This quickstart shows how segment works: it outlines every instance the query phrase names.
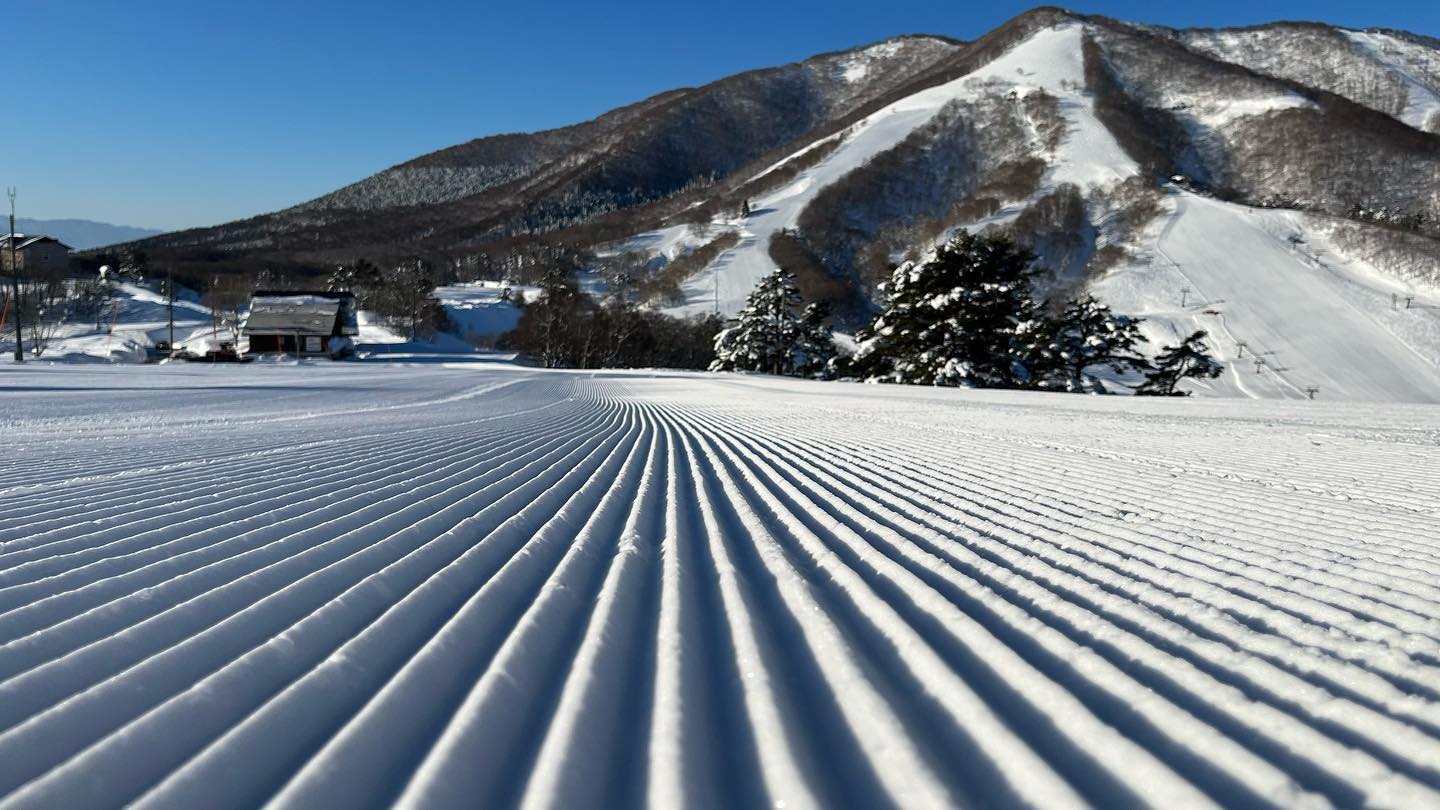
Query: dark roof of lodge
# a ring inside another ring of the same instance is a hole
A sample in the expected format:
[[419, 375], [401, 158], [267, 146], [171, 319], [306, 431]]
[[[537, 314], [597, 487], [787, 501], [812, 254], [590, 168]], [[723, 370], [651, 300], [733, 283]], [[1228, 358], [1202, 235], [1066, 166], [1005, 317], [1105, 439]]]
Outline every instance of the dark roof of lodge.
[[248, 334], [266, 334], [331, 335], [334, 331], [342, 303], [354, 296], [348, 293], [312, 292], [306, 291], [257, 291], [252, 298], [250, 311], [243, 329]]

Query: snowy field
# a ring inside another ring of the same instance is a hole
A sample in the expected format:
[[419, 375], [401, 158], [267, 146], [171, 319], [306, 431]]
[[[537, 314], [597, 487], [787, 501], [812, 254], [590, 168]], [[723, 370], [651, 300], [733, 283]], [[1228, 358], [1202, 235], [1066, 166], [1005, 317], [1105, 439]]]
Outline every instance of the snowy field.
[[1424, 406], [1233, 400], [1178, 401], [912, 389], [681, 374], [539, 372], [498, 364], [0, 367], [0, 807], [195, 807], [536, 806], [570, 807], [1290, 806], [1440, 807], [1440, 409]]

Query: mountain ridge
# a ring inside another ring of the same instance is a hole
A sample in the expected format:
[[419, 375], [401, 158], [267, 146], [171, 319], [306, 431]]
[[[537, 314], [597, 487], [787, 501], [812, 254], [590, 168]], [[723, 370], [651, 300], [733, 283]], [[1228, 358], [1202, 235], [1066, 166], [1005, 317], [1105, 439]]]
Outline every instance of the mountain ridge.
[[[1070, 23], [1084, 27], [1084, 102], [1092, 97], [1106, 126], [1155, 179], [1179, 173], [1226, 197], [1257, 205], [1295, 205], [1336, 214], [1354, 207], [1403, 210], [1429, 215], [1439, 206], [1417, 182], [1379, 183], [1382, 172], [1361, 159], [1328, 185], [1315, 179], [1315, 160], [1276, 157], [1278, 141], [1296, 141], [1344, 166], [1364, 138], [1374, 137], [1418, 174], [1435, 173], [1440, 139], [1423, 129], [1428, 108], [1408, 109], [1412, 95], [1434, 94], [1440, 111], [1440, 67], [1412, 75], [1350, 41], [1355, 31], [1316, 23], [1275, 23], [1231, 29], [1172, 29], [1040, 6], [971, 41], [917, 33], [662, 93], [579, 123], [540, 132], [487, 136], [416, 157], [292, 208], [222, 225], [147, 239], [145, 248], [191, 265], [275, 264], [313, 271], [363, 255], [385, 262], [413, 255], [452, 265], [462, 273], [496, 264], [496, 257], [535, 241], [588, 251], [669, 223], [708, 222], [755, 190], [756, 172], [839, 137], [886, 105], [976, 72], [1041, 28]], [[1361, 88], [1335, 78], [1327, 60], [1366, 69]], [[833, 275], [857, 277], [847, 257], [831, 255], [828, 269]], [[1314, 59], [1291, 45], [1318, 36], [1326, 48]], [[983, 165], [985, 157], [961, 150], [950, 158]], [[991, 181], [978, 176], [963, 184], [967, 195]], [[1415, 52], [1440, 66], [1440, 49]], [[809, 234], [824, 254], [828, 234]], [[1293, 99], [1275, 110], [1265, 105], [1282, 95]], [[886, 227], [914, 224], [912, 211]], [[854, 61], [874, 58], [871, 68], [852, 69]], [[1413, 113], [1419, 127], [1397, 119]], [[1417, 34], [1402, 46], [1420, 48]], [[1207, 82], [1226, 88], [1211, 94]]]

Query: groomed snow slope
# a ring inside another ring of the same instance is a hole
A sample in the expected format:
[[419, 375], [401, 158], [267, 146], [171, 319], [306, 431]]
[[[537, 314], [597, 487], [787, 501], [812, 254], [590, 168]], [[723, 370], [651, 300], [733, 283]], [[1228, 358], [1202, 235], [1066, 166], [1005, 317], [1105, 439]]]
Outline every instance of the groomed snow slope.
[[[1312, 386], [1323, 399], [1440, 403], [1440, 301], [1347, 260], [1299, 212], [1248, 208], [1171, 189], [1170, 209], [1161, 226], [1147, 262], [1114, 271], [1093, 285], [1094, 293], [1119, 311], [1151, 318], [1151, 340], [1163, 344], [1199, 328], [1210, 332], [1212, 349], [1228, 365], [1226, 375], [1208, 388], [1222, 395], [1301, 399]], [[1413, 296], [1417, 306], [1396, 308], [1392, 292]]]
[[481, 366], [0, 367], [0, 807], [42, 807], [411, 806], [883, 807], [888, 806], [1440, 806], [1440, 429], [1435, 408], [1307, 402], [1168, 401], [929, 390], [691, 375], [553, 373]]

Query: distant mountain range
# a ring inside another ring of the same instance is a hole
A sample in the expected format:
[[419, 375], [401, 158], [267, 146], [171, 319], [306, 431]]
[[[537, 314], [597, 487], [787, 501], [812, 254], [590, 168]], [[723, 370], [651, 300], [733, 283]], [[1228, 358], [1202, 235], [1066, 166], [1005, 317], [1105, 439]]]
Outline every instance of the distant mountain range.
[[16, 230], [26, 234], [45, 234], [56, 238], [77, 250], [87, 250], [99, 247], [129, 242], [165, 233], [161, 230], [117, 225], [101, 222], [78, 219], [41, 220], [37, 219], [16, 218]]

